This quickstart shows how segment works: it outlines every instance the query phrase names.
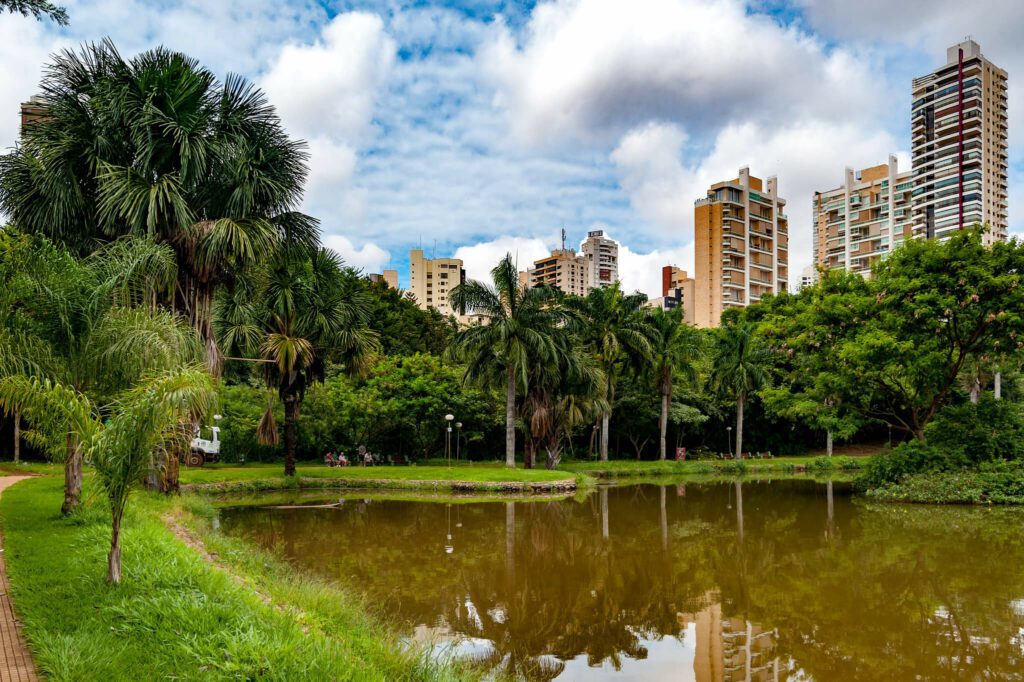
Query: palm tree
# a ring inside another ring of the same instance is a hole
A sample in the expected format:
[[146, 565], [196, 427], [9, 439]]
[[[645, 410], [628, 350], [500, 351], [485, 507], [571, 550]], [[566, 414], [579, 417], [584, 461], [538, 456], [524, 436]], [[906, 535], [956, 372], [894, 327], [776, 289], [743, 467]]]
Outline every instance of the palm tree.
[[528, 288], [522, 287], [510, 253], [491, 270], [493, 286], [471, 280], [457, 286], [449, 293], [449, 300], [456, 309], [471, 310], [485, 317], [486, 323], [462, 328], [452, 340], [449, 350], [452, 356], [466, 363], [466, 380], [504, 384], [506, 403], [506, 466], [515, 467], [515, 431], [517, 386], [525, 392], [529, 385], [530, 369], [538, 363], [551, 364], [556, 362], [559, 346], [557, 336], [564, 331], [566, 313], [558, 303], [558, 291], [546, 287]]
[[[361, 374], [380, 348], [376, 333], [367, 326], [369, 307], [356, 273], [343, 267], [342, 261], [331, 251], [324, 249], [295, 249], [283, 253], [265, 268], [254, 270], [230, 293], [225, 291], [217, 301], [214, 319], [221, 347], [263, 364], [268, 388], [276, 389], [285, 413], [284, 438], [285, 476], [295, 475], [297, 431], [305, 390], [313, 383], [323, 381], [328, 362], [339, 362], [343, 371]], [[268, 405], [260, 430], [262, 441], [276, 444], [272, 407]]]
[[68, 16], [65, 8], [55, 5], [47, 0], [0, 0], [0, 10], [5, 10], [12, 13], [19, 13], [25, 17], [32, 16], [38, 20], [48, 17], [57, 24], [63, 26], [68, 25]]
[[682, 308], [676, 308], [669, 311], [655, 309], [648, 318], [654, 332], [651, 367], [661, 399], [661, 409], [659, 421], [660, 439], [659, 460], [666, 460], [666, 440], [670, 406], [672, 399], [674, 378], [678, 373], [690, 380], [695, 380], [697, 373], [696, 364], [704, 354], [703, 339], [696, 330], [682, 322]]
[[111, 507], [112, 527], [107, 579], [113, 585], [121, 582], [121, 526], [129, 496], [151, 460], [151, 453], [158, 451], [173, 452], [191, 437], [191, 425], [209, 411], [215, 395], [212, 378], [199, 367], [184, 367], [146, 376], [112, 403], [100, 408], [83, 393], [63, 384], [16, 375], [0, 379], [0, 407], [8, 412], [18, 410], [28, 419], [44, 425], [60, 422], [72, 434], [86, 458], [94, 463], [100, 481]]
[[[108, 402], [149, 372], [171, 368], [202, 359], [202, 349], [195, 332], [176, 315], [150, 306], [159, 291], [167, 290], [174, 283], [173, 255], [169, 248], [143, 239], [126, 239], [114, 242], [84, 260], [45, 240], [8, 231], [0, 242], [0, 288], [15, 296], [0, 314], [0, 361], [4, 353], [3, 336], [19, 339], [10, 356], [21, 358], [0, 375], [27, 374], [48, 378], [100, 404]], [[58, 422], [51, 425], [66, 436], [61, 453], [52, 448], [54, 440], [48, 440], [51, 455], [65, 462], [65, 493], [62, 512], [69, 515], [79, 507], [82, 478], [83, 449], [73, 432]]]
[[158, 47], [125, 61], [110, 41], [59, 54], [47, 69], [40, 85], [43, 116], [25, 127], [19, 147], [0, 159], [0, 208], [23, 230], [48, 236], [85, 255], [99, 243], [127, 235], [144, 236], [172, 248], [178, 265], [176, 285], [161, 296], [161, 303], [185, 315], [203, 339], [211, 369], [218, 371], [220, 359], [212, 328], [212, 302], [217, 286], [228, 283], [245, 266], [266, 260], [284, 244], [315, 244], [318, 238], [315, 220], [296, 212], [307, 170], [304, 144], [288, 138], [263, 94], [243, 79], [230, 75], [222, 85], [210, 72], [185, 55]]
[[735, 455], [736, 459], [742, 459], [743, 423], [745, 403], [750, 394], [768, 384], [771, 359], [771, 350], [761, 343], [753, 323], [741, 320], [723, 324], [718, 330], [716, 351], [712, 370], [716, 387], [736, 401], [736, 426]]
[[593, 288], [585, 298], [569, 298], [569, 304], [577, 314], [579, 337], [592, 354], [604, 375], [603, 398], [607, 404], [601, 418], [600, 461], [608, 461], [609, 424], [612, 408], [614, 404], [617, 380], [624, 366], [639, 367], [651, 358], [654, 331], [643, 313], [643, 305], [647, 300], [646, 296], [638, 292], [630, 295], [624, 295], [618, 282], [608, 288]]

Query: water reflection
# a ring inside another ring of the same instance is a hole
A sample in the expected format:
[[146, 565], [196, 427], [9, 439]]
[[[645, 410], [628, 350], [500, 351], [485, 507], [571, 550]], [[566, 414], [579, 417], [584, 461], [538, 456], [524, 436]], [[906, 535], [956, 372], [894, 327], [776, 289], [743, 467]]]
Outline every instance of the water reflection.
[[1021, 677], [1024, 580], [1018, 569], [1024, 556], [1016, 510], [867, 506], [852, 501], [839, 484], [779, 481], [697, 485], [604, 487], [581, 500], [455, 504], [426, 502], [354, 500], [333, 507], [224, 510], [222, 528], [283, 552], [293, 562], [366, 593], [374, 607], [394, 618], [415, 639], [439, 641], [492, 672], [536, 680], [604, 678], [722, 680], [877, 680]]

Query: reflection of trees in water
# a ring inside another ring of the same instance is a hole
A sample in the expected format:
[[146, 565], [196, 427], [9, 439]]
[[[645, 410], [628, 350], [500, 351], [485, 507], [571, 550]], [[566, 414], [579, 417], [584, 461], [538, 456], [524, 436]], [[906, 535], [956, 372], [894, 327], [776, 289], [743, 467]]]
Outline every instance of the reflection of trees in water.
[[697, 614], [719, 603], [722, 619], [773, 632], [773, 653], [816, 679], [980, 678], [1016, 675], [1020, 648], [1016, 629], [1024, 623], [1009, 605], [1010, 598], [1024, 597], [1024, 578], [1017, 574], [1024, 552], [1017, 539], [1021, 516], [999, 511], [894, 507], [869, 508], [814, 486], [774, 482], [659, 488], [603, 488], [581, 501], [468, 504], [457, 508], [463, 527], [452, 529], [454, 553], [447, 555], [445, 505], [397, 502], [346, 505], [341, 509], [250, 511], [225, 515], [224, 530], [245, 534], [330, 577], [366, 592], [372, 605], [407, 622], [449, 627], [454, 632], [494, 643], [483, 664], [530, 679], [551, 679], [563, 669], [562, 661], [584, 655], [591, 665], [647, 657], [646, 642], [680, 634], [682, 614]]

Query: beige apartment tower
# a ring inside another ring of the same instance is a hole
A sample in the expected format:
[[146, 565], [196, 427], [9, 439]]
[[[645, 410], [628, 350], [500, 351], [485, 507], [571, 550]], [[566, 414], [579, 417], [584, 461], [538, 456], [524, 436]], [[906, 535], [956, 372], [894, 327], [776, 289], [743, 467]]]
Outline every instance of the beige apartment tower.
[[589, 262], [589, 288], [606, 287], [619, 280], [618, 267], [619, 243], [605, 236], [603, 230], [588, 231], [587, 239], [581, 244], [581, 253]]
[[452, 289], [466, 280], [462, 260], [453, 258], [425, 259], [422, 249], [412, 249], [410, 253], [410, 291], [421, 309], [435, 308], [443, 315], [460, 315], [461, 311], [453, 310], [449, 304], [448, 297]]
[[840, 268], [865, 275], [870, 274], [872, 265], [905, 239], [913, 237], [912, 210], [913, 173], [909, 171], [899, 173], [896, 156], [890, 155], [887, 163], [857, 171], [846, 168], [844, 183], [838, 187], [824, 192], [815, 192], [813, 202], [813, 221], [815, 233], [815, 263], [827, 269]]
[[987, 60], [976, 42], [969, 39], [948, 48], [946, 63], [931, 73], [913, 80], [911, 124], [913, 167], [913, 232], [915, 237], [946, 238], [959, 229], [980, 223], [990, 227], [985, 243], [1006, 239], [1008, 226], [1007, 207], [1007, 73]]
[[788, 291], [788, 220], [784, 210], [786, 201], [778, 196], [777, 178], [769, 177], [765, 187], [760, 179], [751, 175], [745, 166], [736, 179], [717, 183], [711, 186], [706, 197], [695, 202], [695, 270], [694, 325], [705, 328], [718, 326], [722, 312], [731, 307], [743, 307], [759, 301], [763, 295]]
[[659, 298], [651, 299], [647, 302], [647, 307], [657, 307], [667, 310], [682, 308], [683, 312], [683, 322], [690, 325], [694, 324], [695, 317], [694, 313], [695, 281], [686, 271], [672, 265], [667, 265], [662, 268], [662, 293]]
[[574, 250], [562, 248], [553, 250], [550, 256], [535, 261], [532, 267], [528, 268], [525, 272], [524, 284], [528, 287], [534, 287], [544, 285], [552, 286], [567, 294], [582, 296], [586, 296], [590, 288], [590, 263], [587, 257], [583, 255], [577, 255]]

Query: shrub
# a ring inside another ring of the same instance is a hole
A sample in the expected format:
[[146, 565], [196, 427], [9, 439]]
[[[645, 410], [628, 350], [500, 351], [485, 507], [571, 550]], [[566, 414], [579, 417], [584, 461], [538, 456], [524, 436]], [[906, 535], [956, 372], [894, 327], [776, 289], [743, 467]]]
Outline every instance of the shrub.
[[983, 394], [977, 404], [968, 403], [949, 406], [943, 409], [926, 429], [925, 434], [927, 442], [947, 452], [957, 454], [973, 464], [996, 460], [1010, 460], [1024, 458], [1024, 417], [1019, 404], [1005, 400], [996, 400], [989, 394]]
[[898, 482], [908, 475], [930, 471], [946, 471], [962, 467], [966, 462], [961, 455], [942, 450], [931, 445], [914, 440], [904, 443], [871, 458], [859, 480], [860, 484], [867, 488], [874, 488], [885, 484]]

